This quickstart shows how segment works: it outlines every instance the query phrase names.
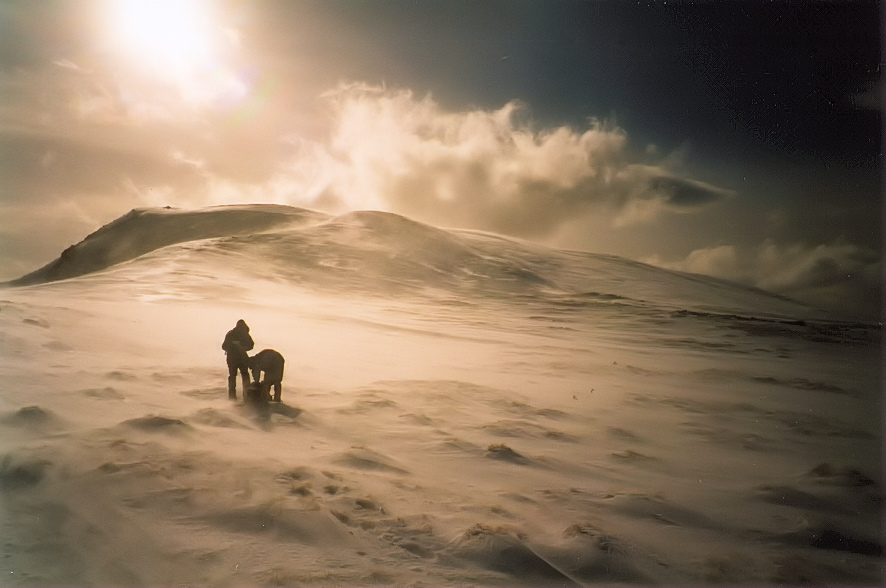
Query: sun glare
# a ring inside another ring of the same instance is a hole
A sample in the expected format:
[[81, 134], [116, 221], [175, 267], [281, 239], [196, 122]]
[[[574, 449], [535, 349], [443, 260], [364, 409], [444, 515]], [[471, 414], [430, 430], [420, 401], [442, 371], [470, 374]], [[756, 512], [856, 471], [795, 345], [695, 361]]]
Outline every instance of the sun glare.
[[207, 58], [211, 54], [210, 15], [206, 4], [195, 0], [113, 0], [108, 4], [111, 15], [111, 25], [116, 38], [132, 57], [160, 67], [168, 67], [177, 64], [191, 64]]
[[115, 45], [132, 70], [146, 70], [158, 79], [178, 85], [184, 100], [193, 103], [206, 103], [229, 97], [240, 98], [246, 89], [221, 61], [223, 44], [231, 39], [220, 26], [210, 4], [203, 0], [107, 0], [108, 25]]

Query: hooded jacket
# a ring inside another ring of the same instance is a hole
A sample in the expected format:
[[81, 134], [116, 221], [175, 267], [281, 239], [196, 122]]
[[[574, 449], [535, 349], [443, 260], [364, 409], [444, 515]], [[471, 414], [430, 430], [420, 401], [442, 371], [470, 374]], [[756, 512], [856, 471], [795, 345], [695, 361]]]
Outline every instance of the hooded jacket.
[[254, 348], [254, 342], [249, 332], [249, 328], [245, 321], [240, 318], [234, 328], [227, 333], [221, 348], [227, 353], [231, 351], [231, 345], [235, 342], [239, 343], [244, 352], [248, 352]]

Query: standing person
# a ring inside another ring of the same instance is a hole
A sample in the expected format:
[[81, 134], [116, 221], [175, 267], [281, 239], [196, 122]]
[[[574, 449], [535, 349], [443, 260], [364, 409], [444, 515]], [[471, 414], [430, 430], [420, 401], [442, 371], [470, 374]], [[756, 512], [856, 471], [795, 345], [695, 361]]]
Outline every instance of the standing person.
[[242, 318], [236, 322], [235, 327], [226, 334], [221, 348], [225, 351], [228, 370], [228, 385], [229, 399], [236, 399], [236, 373], [240, 371], [244, 393], [250, 382], [248, 370], [248, 357], [247, 352], [253, 349], [254, 342], [249, 332], [249, 327]]

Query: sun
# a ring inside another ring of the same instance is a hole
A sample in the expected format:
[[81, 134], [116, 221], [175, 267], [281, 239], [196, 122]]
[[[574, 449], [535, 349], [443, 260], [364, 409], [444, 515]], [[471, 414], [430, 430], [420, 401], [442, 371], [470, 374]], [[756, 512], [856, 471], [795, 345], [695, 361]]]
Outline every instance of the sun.
[[106, 22], [117, 53], [125, 60], [127, 69], [150, 74], [154, 79], [177, 87], [183, 99], [192, 104], [203, 104], [242, 96], [246, 89], [229, 68], [225, 66], [222, 54], [231, 37], [220, 25], [211, 3], [206, 0], [106, 0]]
[[133, 58], [158, 67], [190, 67], [212, 56], [211, 14], [207, 4], [198, 0], [111, 0], [108, 4], [110, 26], [118, 44]]

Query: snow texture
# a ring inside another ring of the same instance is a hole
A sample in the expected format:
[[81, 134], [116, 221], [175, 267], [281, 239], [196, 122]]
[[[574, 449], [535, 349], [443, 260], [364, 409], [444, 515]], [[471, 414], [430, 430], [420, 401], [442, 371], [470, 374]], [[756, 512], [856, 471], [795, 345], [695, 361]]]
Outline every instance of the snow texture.
[[[65, 251], [59, 259], [0, 290], [0, 519], [2, 584], [438, 585], [741, 584], [880, 584], [882, 580], [882, 474], [880, 326], [844, 322], [785, 298], [708, 277], [674, 272], [610, 256], [555, 250], [491, 234], [435, 228], [394, 214], [364, 211], [336, 217], [283, 206], [234, 206], [188, 211], [157, 209], [132, 211]], [[281, 403], [254, 406], [228, 401], [222, 338], [240, 317], [250, 325], [257, 349], [276, 348], [287, 358]]]

